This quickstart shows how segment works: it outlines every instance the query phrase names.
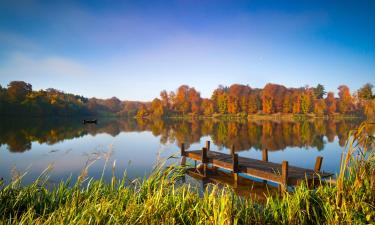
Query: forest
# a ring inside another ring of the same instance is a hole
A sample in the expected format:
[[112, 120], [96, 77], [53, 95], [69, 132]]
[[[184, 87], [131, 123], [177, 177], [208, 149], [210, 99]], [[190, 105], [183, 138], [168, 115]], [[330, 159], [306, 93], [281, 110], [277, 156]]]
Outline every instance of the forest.
[[342, 84], [338, 88], [338, 97], [332, 92], [327, 93], [324, 86], [319, 84], [315, 87], [288, 88], [282, 85], [269, 83], [263, 88], [252, 88], [248, 85], [234, 84], [228, 87], [221, 85], [214, 90], [210, 98], [202, 98], [199, 91], [187, 85], [182, 85], [175, 91], [168, 92], [164, 89], [160, 94], [160, 98], [155, 98], [151, 102], [123, 101], [115, 97], [109, 99], [87, 98], [79, 95], [71, 94], [52, 88], [36, 91], [32, 89], [32, 85], [23, 81], [12, 81], [4, 88], [0, 86], [0, 115], [15, 116], [111, 116], [147, 118], [198, 116], [213, 117], [227, 116], [236, 117], [244, 117], [254, 115], [288, 114], [295, 115], [324, 116], [347, 115], [359, 117], [375, 117], [375, 96], [372, 91], [373, 85], [368, 83], [352, 94], [348, 86]]

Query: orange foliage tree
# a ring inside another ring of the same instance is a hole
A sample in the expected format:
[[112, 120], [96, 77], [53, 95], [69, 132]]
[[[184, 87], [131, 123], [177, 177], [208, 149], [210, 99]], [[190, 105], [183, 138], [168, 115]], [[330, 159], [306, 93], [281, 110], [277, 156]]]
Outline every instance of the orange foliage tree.
[[326, 105], [327, 109], [328, 110], [326, 110], [328, 114], [332, 114], [336, 112], [336, 100], [334, 96], [333, 92], [328, 92], [327, 96], [325, 100]]

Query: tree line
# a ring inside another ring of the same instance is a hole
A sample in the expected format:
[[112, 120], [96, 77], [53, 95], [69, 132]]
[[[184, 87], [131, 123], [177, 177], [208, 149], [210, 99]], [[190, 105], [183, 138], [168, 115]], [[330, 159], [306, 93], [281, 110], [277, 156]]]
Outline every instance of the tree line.
[[126, 116], [131, 115], [135, 116], [141, 104], [148, 104], [134, 101], [121, 101], [115, 97], [108, 99], [87, 98], [82, 96], [68, 93], [52, 88], [49, 88], [45, 90], [33, 90], [32, 85], [23, 81], [12, 81], [5, 87], [0, 86], [0, 115], [13, 116], [92, 116], [96, 115], [107, 116]]
[[160, 93], [160, 98], [155, 98], [152, 102], [150, 107], [143, 106], [138, 110], [137, 117], [154, 116], [158, 117], [168, 115], [191, 115], [218, 116], [222, 115], [241, 116], [256, 114], [273, 114], [277, 113], [290, 114], [311, 114], [319, 116], [340, 114], [349, 115], [359, 115], [371, 117], [375, 115], [375, 97], [372, 91], [373, 85], [368, 83], [353, 94], [351, 94], [348, 86], [342, 85], [338, 87], [338, 98], [335, 97], [333, 92], [326, 92], [324, 86], [319, 84], [315, 87], [287, 88], [282, 85], [268, 83], [263, 89], [256, 88], [252, 88], [248, 85], [234, 84], [228, 87], [220, 86], [214, 90], [210, 98], [201, 98], [200, 93], [193, 88], [186, 85], [180, 86], [176, 91], [168, 93], [164, 90]]
[[122, 101], [115, 97], [108, 99], [87, 98], [79, 95], [70, 94], [53, 88], [36, 91], [32, 89], [32, 85], [23, 81], [12, 81], [4, 88], [0, 86], [0, 115], [61, 116], [97, 115], [108, 116], [135, 117], [141, 118], [148, 117], [195, 116], [220, 116], [224, 115], [244, 117], [249, 115], [276, 114], [303, 114], [319, 116], [340, 114], [373, 117], [375, 116], [375, 97], [372, 90], [374, 85], [368, 83], [352, 94], [346, 85], [338, 86], [338, 98], [331, 92], [326, 92], [324, 86], [319, 84], [315, 87], [288, 88], [282, 85], [268, 83], [264, 88], [252, 88], [248, 85], [234, 84], [228, 87], [221, 85], [214, 90], [210, 98], [202, 98], [199, 91], [187, 85], [182, 85], [175, 91], [168, 92], [164, 90], [160, 92], [160, 98], [155, 98], [152, 102]]

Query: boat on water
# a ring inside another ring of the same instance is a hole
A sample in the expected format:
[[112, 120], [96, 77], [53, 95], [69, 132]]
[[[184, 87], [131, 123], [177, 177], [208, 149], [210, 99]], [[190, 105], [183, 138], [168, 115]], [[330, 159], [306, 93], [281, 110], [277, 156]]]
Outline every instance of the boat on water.
[[83, 124], [97, 124], [97, 119], [93, 120], [83, 120]]

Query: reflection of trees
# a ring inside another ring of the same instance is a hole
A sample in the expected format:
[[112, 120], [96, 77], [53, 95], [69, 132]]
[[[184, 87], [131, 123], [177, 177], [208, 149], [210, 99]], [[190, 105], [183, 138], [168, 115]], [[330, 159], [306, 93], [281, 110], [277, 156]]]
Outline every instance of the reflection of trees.
[[[27, 120], [13, 120], [1, 121], [0, 132], [0, 145], [6, 144], [11, 152], [22, 152], [31, 148], [31, 142], [36, 141], [40, 143], [54, 144], [69, 139], [81, 137], [88, 134], [94, 135], [105, 133], [115, 136], [122, 132], [134, 132], [151, 131], [153, 135], [159, 137], [162, 144], [169, 143], [174, 143], [178, 144], [185, 143], [187, 148], [193, 143], [198, 143], [202, 136], [210, 136], [214, 144], [220, 147], [230, 148], [233, 144], [238, 151], [252, 148], [257, 149], [280, 150], [290, 147], [314, 147], [319, 150], [323, 149], [325, 144], [324, 137], [327, 137], [328, 142], [332, 142], [337, 135], [340, 146], [343, 146], [347, 140], [349, 131], [358, 127], [359, 123], [354, 121], [315, 120], [298, 122], [282, 121], [245, 121], [199, 120], [163, 120], [159, 119], [151, 120], [131, 120], [103, 119], [96, 125], [82, 125], [80, 120], [57, 120]], [[374, 134], [374, 129], [368, 129], [370, 134]]]

